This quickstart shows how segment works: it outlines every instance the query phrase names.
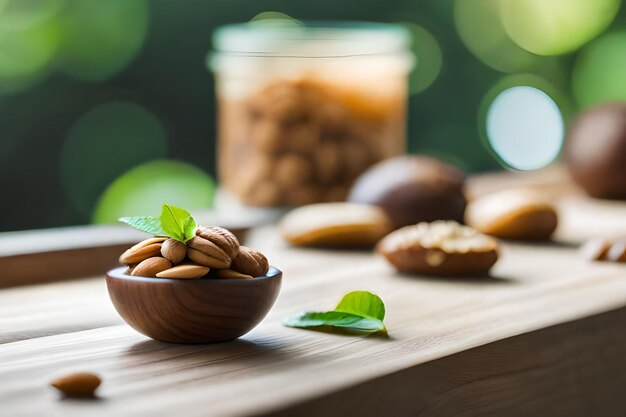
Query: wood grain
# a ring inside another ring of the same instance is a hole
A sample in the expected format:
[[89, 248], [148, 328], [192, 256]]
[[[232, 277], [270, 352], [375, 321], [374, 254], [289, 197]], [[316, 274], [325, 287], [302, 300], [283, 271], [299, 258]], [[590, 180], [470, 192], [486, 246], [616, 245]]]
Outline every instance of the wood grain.
[[112, 302], [120, 316], [132, 327], [141, 333], [159, 341], [177, 343], [210, 343], [231, 341], [250, 331], [265, 317], [277, 298], [283, 273], [272, 267], [266, 276], [249, 279], [170, 279], [135, 277], [124, 274], [126, 267], [121, 267], [108, 272], [106, 279], [108, 291]]
[[[283, 287], [273, 309], [258, 327], [235, 342], [209, 345], [177, 345], [152, 341], [121, 322], [107, 297], [103, 276], [77, 281], [0, 290], [0, 415], [15, 416], [227, 416], [426, 416], [624, 416], [626, 361], [626, 265], [588, 262], [578, 255], [577, 244], [593, 233], [626, 231], [626, 203], [600, 202], [569, 194], [558, 197], [562, 220], [556, 242], [528, 244], [504, 242], [502, 256], [487, 279], [446, 279], [398, 275], [385, 261], [368, 251], [331, 251], [287, 247], [272, 226], [253, 229], [246, 244], [261, 251], [284, 272]], [[387, 307], [386, 323], [391, 339], [343, 336], [283, 327], [282, 318], [300, 311], [332, 308], [342, 295], [351, 290], [369, 290], [381, 296]], [[98, 401], [62, 400], [47, 384], [57, 375], [80, 370], [96, 372], [104, 378]]]

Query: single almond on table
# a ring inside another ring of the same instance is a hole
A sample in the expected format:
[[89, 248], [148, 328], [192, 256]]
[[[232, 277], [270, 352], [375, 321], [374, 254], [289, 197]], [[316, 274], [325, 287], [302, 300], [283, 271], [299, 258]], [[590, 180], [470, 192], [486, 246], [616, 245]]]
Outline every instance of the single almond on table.
[[181, 264], [168, 269], [167, 269], [156, 274], [157, 279], [158, 278], [185, 279], [198, 279], [206, 275], [210, 270], [210, 268], [202, 265], [192, 264]]
[[283, 217], [280, 223], [281, 234], [285, 240], [294, 245], [325, 246], [345, 246], [349, 247], [373, 245], [389, 232], [391, 228], [389, 219], [383, 210], [376, 206], [352, 203], [321, 203], [296, 208]]
[[245, 246], [241, 246], [238, 254], [233, 260], [230, 267], [232, 270], [240, 272], [240, 273], [254, 277], [264, 276], [269, 271], [269, 263], [266, 257], [260, 252], [249, 248]]
[[171, 238], [169, 238], [162, 243], [161, 250], [161, 255], [168, 260], [174, 264], [177, 264], [183, 261], [187, 253], [187, 249], [186, 245], [181, 242]]
[[530, 189], [511, 189], [483, 196], [471, 201], [466, 208], [465, 217], [466, 224], [483, 233], [507, 239], [532, 240], [544, 240], [549, 238], [557, 227], [558, 217], [555, 209], [546, 196], [538, 191]]
[[66, 375], [58, 378], [52, 381], [51, 385], [66, 395], [73, 397], [93, 397], [95, 391], [101, 383], [100, 377], [92, 373], [84, 372], [79, 372]]
[[196, 231], [196, 235], [209, 241], [219, 248], [232, 260], [238, 254], [240, 243], [233, 233], [226, 229], [215, 226], [199, 226]]
[[461, 225], [453, 221], [437, 221], [430, 223], [423, 222], [416, 225], [403, 227], [391, 233], [378, 243], [376, 251], [384, 256], [398, 271], [421, 274], [449, 276], [468, 276], [487, 275], [490, 269], [498, 259], [499, 246], [496, 240], [488, 236], [484, 235], [469, 227]]
[[119, 262], [127, 265], [136, 264], [150, 257], [156, 256], [160, 253], [162, 241], [163, 242], [169, 238], [165, 237], [156, 237], [152, 238], [146, 239], [126, 250], [120, 257]]
[[156, 277], [158, 273], [163, 271], [172, 267], [172, 263], [167, 259], [160, 257], [151, 257], [141, 262], [135, 267], [133, 269], [131, 273], [132, 276], [152, 277]]
[[216, 272], [218, 278], [227, 279], [251, 279], [254, 277], [253, 276], [246, 274], [230, 269], [221, 269]]

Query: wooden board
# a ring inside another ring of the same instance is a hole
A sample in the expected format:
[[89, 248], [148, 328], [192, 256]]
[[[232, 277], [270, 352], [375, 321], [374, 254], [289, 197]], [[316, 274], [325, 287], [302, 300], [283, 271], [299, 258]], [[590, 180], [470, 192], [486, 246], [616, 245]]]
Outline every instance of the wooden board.
[[[533, 245], [505, 243], [502, 257], [489, 279], [440, 279], [397, 275], [383, 260], [366, 251], [330, 251], [287, 248], [272, 226], [253, 229], [247, 243], [262, 250], [284, 273], [283, 288], [275, 306], [263, 323], [236, 343], [188, 346], [159, 343], [145, 338], [122, 323], [109, 302], [103, 277], [0, 290], [0, 416], [169, 416], [173, 415], [198, 416], [530, 416], [623, 416], [626, 405], [626, 324], [626, 265], [587, 262], [577, 255], [577, 242], [600, 231], [626, 233], [626, 206], [622, 203], [597, 203], [574, 194], [561, 201], [563, 219], [556, 243]], [[390, 339], [351, 337], [287, 328], [280, 323], [285, 316], [299, 311], [332, 308], [345, 291], [365, 289], [379, 294], [386, 302]], [[62, 399], [47, 385], [54, 376], [76, 369], [100, 373], [104, 381], [96, 401]]]

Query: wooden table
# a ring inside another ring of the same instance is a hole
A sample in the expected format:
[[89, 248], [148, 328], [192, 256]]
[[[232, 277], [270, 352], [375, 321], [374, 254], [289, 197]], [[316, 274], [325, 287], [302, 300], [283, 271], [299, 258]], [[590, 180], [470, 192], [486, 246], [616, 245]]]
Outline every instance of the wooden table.
[[[261, 325], [235, 343], [211, 345], [172, 345], [149, 340], [123, 323], [110, 304], [102, 274], [86, 279], [0, 289], [0, 416], [383, 416], [625, 416], [626, 404], [626, 266], [617, 264], [588, 262], [577, 256], [577, 243], [599, 233], [626, 233], [626, 203], [590, 201], [562, 186], [552, 188], [559, 195], [562, 220], [556, 243], [531, 245], [505, 242], [503, 254], [489, 279], [445, 279], [399, 276], [382, 260], [369, 252], [292, 249], [283, 244], [272, 225], [253, 229], [247, 243], [264, 251], [275, 265], [284, 270], [283, 288], [276, 305]], [[331, 308], [344, 293], [358, 288], [379, 294], [386, 303], [390, 339], [352, 337], [288, 328], [280, 323], [285, 316], [299, 311]], [[104, 381], [97, 400], [62, 399], [48, 385], [53, 376], [76, 370], [99, 372]], [[473, 180], [472, 189], [475, 194], [518, 183], [518, 176]], [[0, 237], [5, 249], [14, 234]]]

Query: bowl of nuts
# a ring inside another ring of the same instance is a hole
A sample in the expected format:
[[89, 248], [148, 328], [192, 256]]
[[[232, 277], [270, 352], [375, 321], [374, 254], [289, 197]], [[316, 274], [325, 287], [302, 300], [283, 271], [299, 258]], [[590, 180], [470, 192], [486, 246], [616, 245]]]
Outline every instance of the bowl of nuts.
[[120, 261], [124, 266], [109, 271], [105, 276], [110, 297], [115, 308], [122, 318], [137, 331], [156, 340], [177, 343], [209, 343], [231, 341], [245, 334], [257, 325], [266, 315], [274, 304], [281, 286], [282, 272], [272, 266], [261, 252], [240, 245], [235, 235], [226, 229], [214, 226], [197, 226], [187, 211], [179, 209], [178, 221], [173, 223], [162, 214], [161, 218], [146, 216], [120, 219], [136, 228], [156, 234], [126, 250], [120, 257]]

